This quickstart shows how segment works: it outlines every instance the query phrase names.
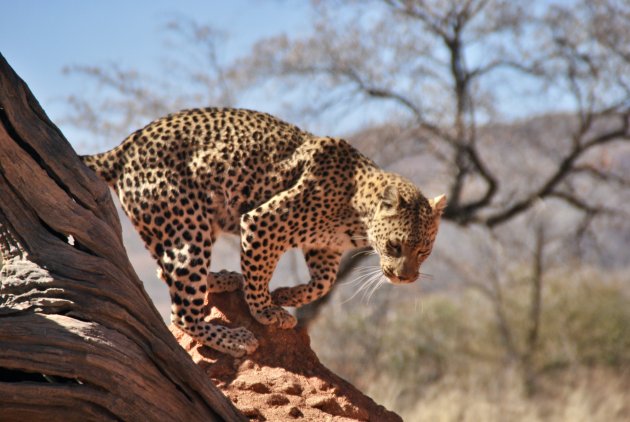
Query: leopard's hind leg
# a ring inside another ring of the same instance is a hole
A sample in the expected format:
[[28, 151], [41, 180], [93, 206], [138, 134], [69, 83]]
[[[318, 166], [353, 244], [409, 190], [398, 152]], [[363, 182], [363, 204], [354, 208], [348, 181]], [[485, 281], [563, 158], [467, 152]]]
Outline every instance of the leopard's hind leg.
[[210, 291], [233, 290], [236, 284], [232, 274], [210, 273], [211, 253], [214, 237], [211, 229], [212, 225], [208, 224], [205, 206], [194, 206], [185, 189], [171, 188], [167, 195], [145, 195], [145, 201], [152, 197], [161, 198], [168, 197], [167, 201], [162, 199], [142, 208], [142, 214], [132, 219], [147, 247], [158, 262], [160, 268], [158, 274], [167, 283], [171, 299], [171, 321], [196, 340], [214, 349], [235, 356], [241, 356], [254, 351], [259, 345], [253, 334], [244, 328], [230, 328], [205, 321], [205, 299], [210, 286]]

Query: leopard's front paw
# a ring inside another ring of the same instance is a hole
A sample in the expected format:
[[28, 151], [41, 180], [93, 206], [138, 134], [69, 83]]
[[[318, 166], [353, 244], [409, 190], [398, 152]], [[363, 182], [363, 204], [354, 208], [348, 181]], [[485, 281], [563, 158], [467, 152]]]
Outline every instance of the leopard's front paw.
[[273, 303], [280, 306], [288, 306], [292, 307], [298, 305], [298, 301], [295, 298], [290, 287], [284, 287], [274, 290], [271, 294]]
[[289, 329], [294, 327], [297, 323], [297, 319], [280, 306], [271, 306], [269, 307], [257, 312], [253, 315], [256, 320], [260, 323], [264, 325], [276, 325], [283, 329]]

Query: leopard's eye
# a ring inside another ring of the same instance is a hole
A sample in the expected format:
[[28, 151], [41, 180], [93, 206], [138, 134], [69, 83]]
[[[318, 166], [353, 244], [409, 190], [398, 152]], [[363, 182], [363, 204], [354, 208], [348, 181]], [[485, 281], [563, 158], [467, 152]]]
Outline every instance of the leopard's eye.
[[400, 257], [402, 253], [402, 246], [400, 242], [396, 241], [388, 240], [386, 243], [386, 253], [390, 256], [396, 258]]
[[424, 259], [426, 258], [430, 255], [431, 251], [421, 250], [418, 253], [418, 258], [420, 259]]

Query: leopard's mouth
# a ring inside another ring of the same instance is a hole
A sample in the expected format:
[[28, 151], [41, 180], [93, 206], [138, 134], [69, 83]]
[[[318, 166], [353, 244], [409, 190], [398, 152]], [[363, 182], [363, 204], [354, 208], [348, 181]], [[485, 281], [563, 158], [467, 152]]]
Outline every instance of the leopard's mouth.
[[418, 279], [419, 275], [418, 273], [409, 275], [398, 275], [392, 270], [388, 268], [385, 268], [381, 270], [391, 284], [401, 285], [410, 284], [414, 282]]

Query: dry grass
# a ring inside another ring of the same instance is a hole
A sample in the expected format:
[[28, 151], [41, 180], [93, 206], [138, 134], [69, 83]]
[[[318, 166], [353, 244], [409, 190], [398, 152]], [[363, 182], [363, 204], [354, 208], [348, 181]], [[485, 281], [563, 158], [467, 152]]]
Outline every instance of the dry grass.
[[470, 376], [464, 377], [449, 375], [435, 383], [424, 388], [414, 405], [399, 402], [400, 388], [393, 380], [372, 383], [367, 392], [378, 402], [389, 408], [397, 410], [405, 421], [459, 422], [499, 422], [508, 421], [519, 422], [556, 421], [579, 422], [609, 422], [630, 420], [630, 381], [628, 377], [608, 370], [582, 368], [545, 379], [547, 385], [531, 398], [523, 390], [520, 375], [514, 370], [506, 369], [489, 377]]
[[[312, 331], [313, 346], [324, 363], [390, 409], [397, 411], [407, 421], [630, 421], [630, 286], [620, 278], [577, 274], [573, 272], [551, 277], [544, 286], [540, 338], [527, 366], [522, 359], [527, 329], [527, 285], [516, 282], [504, 291], [505, 316], [517, 348], [516, 354], [507, 352], [488, 299], [472, 290], [423, 296], [421, 305], [392, 299], [384, 312], [376, 297], [372, 310], [364, 304], [358, 306], [330, 307]], [[534, 384], [528, 383], [525, 374], [533, 374]]]

